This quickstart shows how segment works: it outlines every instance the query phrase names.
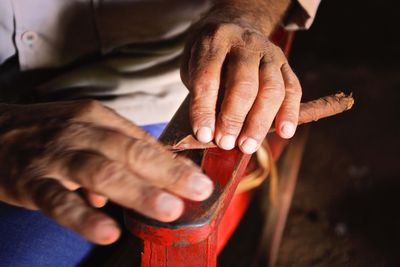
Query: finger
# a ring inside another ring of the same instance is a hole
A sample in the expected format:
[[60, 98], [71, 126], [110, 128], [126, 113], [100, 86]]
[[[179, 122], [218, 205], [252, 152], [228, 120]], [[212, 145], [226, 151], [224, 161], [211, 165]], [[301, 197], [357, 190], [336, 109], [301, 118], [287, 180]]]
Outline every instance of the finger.
[[247, 52], [246, 50], [237, 48], [232, 50], [229, 56], [227, 64], [227, 72], [225, 86], [225, 94], [218, 117], [215, 136], [216, 138], [216, 143], [222, 148], [228, 150], [232, 149], [235, 146], [236, 140], [241, 130], [246, 117], [253, 104], [257, 94], [258, 88], [258, 77], [260, 57], [259, 53], [253, 52]]
[[30, 192], [32, 200], [38, 208], [64, 226], [75, 231], [94, 243], [106, 245], [114, 242], [120, 237], [120, 231], [116, 222], [104, 214], [92, 208], [74, 192], [69, 191], [61, 185], [58, 181], [51, 179], [43, 179], [30, 184], [27, 192]]
[[61, 184], [66, 188], [71, 191], [74, 191], [80, 188], [80, 185], [76, 183], [69, 180], [60, 180]]
[[58, 168], [52, 172], [58, 174], [58, 176], [67, 177], [83, 186], [85, 188], [99, 195], [105, 196], [117, 203], [152, 218], [162, 221], [172, 221], [178, 218], [183, 212], [183, 201], [177, 197], [155, 186], [146, 183], [135, 174], [126, 169], [122, 164], [110, 160], [99, 154], [81, 151], [75, 151], [59, 159], [58, 165], [54, 164], [52, 168]]
[[84, 128], [77, 125], [71, 125], [69, 131], [68, 139], [62, 142], [69, 144], [71, 148], [77, 150], [82, 149], [96, 151], [111, 160], [119, 163], [127, 168], [130, 172], [134, 173], [145, 182], [157, 187], [166, 189], [178, 195], [192, 200], [199, 201], [203, 200], [209, 197], [214, 189], [211, 180], [202, 173], [200, 168], [193, 164], [188, 164], [176, 157], [170, 152], [161, 147], [153, 145], [145, 140], [134, 139], [110, 129], [95, 127]]
[[229, 48], [228, 46], [229, 42], [216, 38], [208, 37], [199, 42], [196, 43], [193, 47], [189, 63], [189, 71], [191, 102], [190, 115], [193, 131], [199, 141], [206, 143], [212, 141], [214, 136], [215, 122], [215, 110], [220, 86], [221, 70], [227, 53]]
[[276, 117], [275, 126], [279, 135], [283, 138], [290, 138], [294, 135], [298, 122], [298, 118], [299, 114], [302, 91], [300, 83], [297, 77], [292, 70], [290, 66], [286, 62], [281, 69], [285, 85], [285, 98]]
[[284, 83], [280, 68], [280, 65], [271, 63], [262, 63], [260, 67], [259, 76], [259, 88], [257, 97], [248, 115], [241, 134], [238, 140], [239, 148], [245, 153], [250, 154], [255, 152], [259, 147], [266, 135], [281, 105], [285, 95]]
[[141, 128], [137, 126], [133, 123], [120, 115], [112, 109], [105, 106], [98, 101], [90, 100], [84, 104], [88, 107], [73, 121], [89, 123], [100, 126], [114, 129], [126, 135], [131, 137], [140, 139], [144, 139], [151, 143], [158, 144], [155, 139]]
[[93, 207], [100, 208], [104, 207], [107, 202], [107, 198], [101, 195], [90, 191], [90, 190], [85, 189], [83, 190], [86, 197], [86, 198]]

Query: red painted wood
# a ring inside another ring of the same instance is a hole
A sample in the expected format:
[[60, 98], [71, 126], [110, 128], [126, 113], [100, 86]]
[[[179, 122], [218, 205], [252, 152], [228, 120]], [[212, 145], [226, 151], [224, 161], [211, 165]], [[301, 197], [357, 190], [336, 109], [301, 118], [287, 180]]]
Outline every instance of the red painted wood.
[[217, 253], [216, 246], [217, 232], [214, 231], [208, 238], [198, 243], [179, 247], [173, 246], [166, 246], [155, 243], [148, 240], [144, 240], [144, 247], [142, 255], [141, 264], [143, 266], [158, 266], [162, 267], [173, 266], [206, 266], [215, 267], [216, 265]]
[[[142, 266], [215, 266], [217, 254], [217, 233], [216, 225], [218, 225], [224, 214], [245, 171], [250, 159], [250, 155], [245, 155], [238, 150], [225, 151], [218, 148], [212, 148], [204, 152], [201, 168], [213, 180], [215, 187], [214, 193], [208, 201], [201, 202], [185, 201], [186, 207], [184, 214], [177, 222], [171, 223], [157, 223], [154, 221], [144, 221], [137, 217], [129, 215], [125, 217], [126, 225], [132, 233], [144, 240], [142, 255]], [[239, 217], [236, 221], [240, 221]]]
[[[143, 240], [143, 247], [141, 255], [142, 266], [215, 266], [217, 255], [223, 248], [238, 225], [249, 204], [251, 197], [251, 193], [247, 192], [234, 196], [235, 191], [245, 171], [250, 159], [250, 155], [244, 155], [238, 150], [225, 151], [218, 148], [206, 149], [203, 154], [196, 152], [187, 152], [186, 156], [201, 164], [203, 170], [213, 181], [215, 185], [215, 190], [213, 194], [208, 200], [201, 202], [185, 201], [185, 212], [178, 221], [171, 223], [163, 223], [155, 221], [129, 211], [125, 211], [125, 219], [128, 230]], [[178, 111], [160, 139], [165, 144], [170, 144], [191, 133], [190, 121], [188, 116], [189, 102], [188, 97]], [[287, 35], [281, 29], [275, 33], [275, 43], [281, 46], [285, 53], [289, 52], [292, 34]], [[280, 153], [280, 144], [276, 151]]]
[[[219, 254], [225, 246], [236, 229], [244, 215], [250, 203], [253, 193], [251, 190], [246, 192], [242, 192], [234, 195], [229, 206], [218, 226], [218, 239], [217, 250]], [[273, 160], [277, 160], [281, 155], [284, 149], [290, 141], [286, 139], [283, 139], [274, 133], [269, 135], [268, 140], [269, 145], [271, 152]], [[249, 172], [253, 170], [247, 170]]]
[[218, 226], [217, 254], [219, 254], [225, 246], [236, 229], [238, 225], [243, 217], [250, 203], [252, 195], [251, 190], [246, 192], [242, 192], [238, 194], [235, 194], [230, 203], [223, 217]]
[[125, 220], [127, 228], [134, 234], [144, 240], [151, 240], [151, 242], [164, 246], [170, 246], [183, 247], [192, 244], [200, 242], [208, 238], [208, 237], [213, 231], [215, 227], [215, 221], [198, 226], [188, 227], [190, 226], [184, 227], [170, 228], [163, 226], [162, 227], [155, 225], [148, 225], [141, 222], [132, 218], [126, 218]]

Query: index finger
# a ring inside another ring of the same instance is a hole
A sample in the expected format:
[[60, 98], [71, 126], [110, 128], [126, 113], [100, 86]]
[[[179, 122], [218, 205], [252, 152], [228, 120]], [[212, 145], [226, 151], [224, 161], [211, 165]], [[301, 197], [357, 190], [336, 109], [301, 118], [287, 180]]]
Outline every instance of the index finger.
[[213, 188], [211, 180], [202, 173], [199, 167], [193, 164], [188, 164], [178, 158], [176, 158], [174, 154], [160, 146], [156, 146], [146, 140], [131, 138], [117, 131], [100, 127], [82, 127], [82, 125], [71, 125], [69, 135], [62, 140], [69, 145], [69, 149], [78, 150], [90, 150], [103, 155], [110, 160], [117, 162], [136, 175], [146, 183], [159, 188], [164, 188], [180, 196], [193, 200], [198, 201], [206, 199], [211, 193]]
[[86, 107], [72, 122], [87, 123], [108, 128], [114, 129], [130, 137], [134, 138], [143, 139], [149, 142], [155, 144], [159, 143], [150, 135], [141, 128], [136, 125], [132, 122], [120, 115], [114, 110], [110, 108], [105, 106], [99, 102], [94, 100], [84, 100]]
[[220, 40], [214, 37], [208, 37], [196, 43], [192, 50], [189, 62], [189, 70], [191, 101], [190, 117], [194, 133], [199, 141], [206, 143], [212, 141], [214, 134], [215, 126], [216, 106], [220, 84], [222, 67], [228, 50], [228, 42]]

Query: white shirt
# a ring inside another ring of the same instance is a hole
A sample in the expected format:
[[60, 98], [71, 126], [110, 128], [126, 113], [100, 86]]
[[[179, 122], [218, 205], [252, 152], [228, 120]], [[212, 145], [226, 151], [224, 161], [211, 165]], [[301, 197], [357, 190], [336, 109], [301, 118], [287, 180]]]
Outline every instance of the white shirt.
[[[147, 124], [168, 121], [187, 93], [179, 78], [179, 58], [183, 47], [184, 35], [190, 25], [209, 9], [212, 0], [28, 0], [0, 0], [0, 64], [16, 54], [22, 71], [63, 66], [91, 54], [108, 54], [119, 53], [89, 64], [85, 64], [64, 73], [33, 90], [38, 94], [51, 94], [69, 89], [73, 98], [86, 97], [109, 97], [103, 102], [138, 124]], [[291, 28], [302, 28], [309, 27], [319, 4], [319, 0], [296, 0], [298, 8], [287, 21], [287, 26]]]

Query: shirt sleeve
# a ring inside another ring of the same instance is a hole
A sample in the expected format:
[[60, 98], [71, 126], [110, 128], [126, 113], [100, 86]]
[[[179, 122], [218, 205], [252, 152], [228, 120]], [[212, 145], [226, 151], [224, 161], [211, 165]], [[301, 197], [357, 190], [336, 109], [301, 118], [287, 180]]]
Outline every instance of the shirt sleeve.
[[316, 14], [319, 5], [321, 0], [293, 0], [292, 4], [287, 13], [283, 21], [283, 24], [286, 30], [297, 30], [308, 29], [312, 24]]

